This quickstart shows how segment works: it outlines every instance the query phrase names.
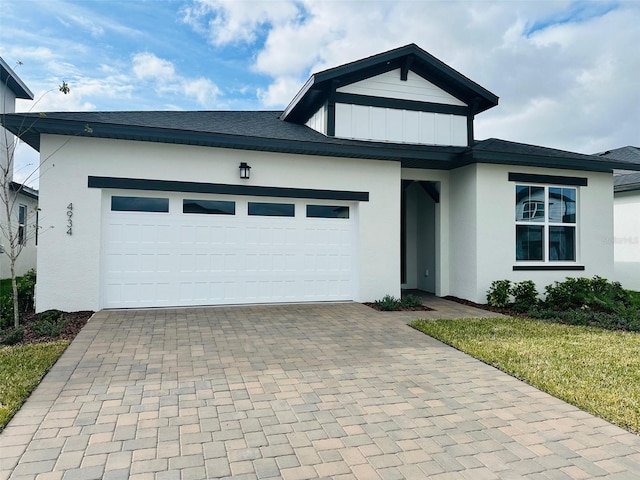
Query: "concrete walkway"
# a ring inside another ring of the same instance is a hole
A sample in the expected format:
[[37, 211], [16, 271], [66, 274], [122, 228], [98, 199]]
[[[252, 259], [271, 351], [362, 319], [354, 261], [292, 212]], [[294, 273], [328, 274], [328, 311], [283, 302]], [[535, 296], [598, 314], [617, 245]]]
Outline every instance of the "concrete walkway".
[[406, 326], [406, 319], [431, 312], [380, 314], [358, 303], [99, 312], [93, 317], [0, 437], [0, 479], [193, 479], [216, 478], [253, 479], [475, 479], [578, 479], [600, 477], [627, 479], [640, 478], [640, 438], [543, 393]]

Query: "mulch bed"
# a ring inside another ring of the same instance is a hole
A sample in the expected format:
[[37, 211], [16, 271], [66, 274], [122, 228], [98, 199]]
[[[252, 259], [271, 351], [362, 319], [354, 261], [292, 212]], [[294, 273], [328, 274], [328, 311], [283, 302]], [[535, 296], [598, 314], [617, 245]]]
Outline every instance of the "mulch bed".
[[32, 312], [24, 314], [20, 324], [24, 329], [24, 333], [23, 340], [18, 344], [27, 344], [42, 343], [57, 340], [73, 340], [85, 325], [89, 319], [94, 313], [93, 311], [81, 311], [77, 312], [63, 312], [63, 316], [68, 322], [60, 334], [60, 335], [54, 338], [45, 336], [41, 336], [32, 330], [32, 326], [38, 317], [36, 313]]
[[[420, 306], [414, 307], [399, 307], [395, 310], [392, 311], [433, 311], [434, 309], [424, 305]], [[370, 302], [365, 302], [363, 304], [375, 310], [380, 311], [390, 311], [388, 310], [384, 310], [378, 307], [378, 305], [374, 303]]]
[[464, 305], [473, 307], [487, 311], [498, 313], [509, 316], [517, 316], [522, 317], [527, 315], [521, 312], [517, 312], [511, 309], [507, 308], [500, 308], [491, 306], [487, 304], [480, 304], [453, 296], [445, 296], [444, 299], [458, 303]]

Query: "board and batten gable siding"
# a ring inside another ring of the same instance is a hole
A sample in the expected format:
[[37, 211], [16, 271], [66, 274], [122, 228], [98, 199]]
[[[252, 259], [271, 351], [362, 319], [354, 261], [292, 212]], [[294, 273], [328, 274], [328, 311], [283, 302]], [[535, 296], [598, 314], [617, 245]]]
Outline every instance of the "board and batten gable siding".
[[307, 121], [306, 125], [316, 131], [323, 134], [323, 135], [327, 135], [327, 122], [326, 113], [327, 107], [325, 103], [321, 108], [319, 108], [313, 116]]
[[339, 138], [400, 143], [454, 146], [467, 146], [467, 117], [457, 115], [356, 105], [337, 103], [336, 108], [335, 136]]
[[[335, 137], [342, 138], [400, 143], [465, 146], [468, 142], [467, 127], [467, 118], [462, 115], [424, 111], [419, 111], [344, 103], [336, 102]], [[413, 72], [408, 70], [406, 81], [401, 79], [400, 68], [370, 78], [337, 88], [336, 92], [355, 95], [466, 107], [465, 103]]]
[[[38, 283], [36, 310], [42, 311], [54, 308], [67, 311], [103, 309], [100, 298], [102, 217], [100, 213], [104, 199], [111, 191], [87, 187], [88, 176], [151, 179], [236, 185], [247, 185], [369, 192], [369, 201], [360, 202], [357, 207], [356, 241], [358, 245], [354, 301], [372, 301], [388, 294], [400, 296], [399, 259], [400, 239], [399, 230], [383, 226], [400, 225], [400, 164], [396, 162], [296, 155], [134, 141], [42, 135], [41, 158], [48, 158], [47, 165], [56, 164], [40, 177], [41, 236], [38, 248]], [[252, 167], [250, 180], [239, 180], [238, 164], [245, 161]], [[73, 235], [66, 234], [67, 206], [73, 202]], [[147, 190], [144, 195], [153, 196], [153, 192]]]
[[401, 80], [401, 72], [399, 68], [370, 78], [337, 88], [335, 92], [379, 97], [418, 101], [423, 102], [437, 103], [449, 105], [466, 106], [466, 104], [449, 93], [423, 78], [409, 69], [406, 81]]

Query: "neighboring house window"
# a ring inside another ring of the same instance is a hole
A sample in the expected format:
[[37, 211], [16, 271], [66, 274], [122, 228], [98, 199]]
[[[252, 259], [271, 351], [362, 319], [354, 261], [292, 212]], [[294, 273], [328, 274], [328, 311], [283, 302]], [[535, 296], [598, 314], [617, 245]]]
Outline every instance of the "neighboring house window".
[[576, 261], [576, 232], [577, 226], [576, 209], [577, 189], [568, 187], [536, 186], [516, 185], [516, 261], [527, 261], [551, 262], [560, 261]]
[[27, 211], [27, 207], [24, 205], [19, 205], [18, 224], [18, 245], [26, 245], [26, 231]]

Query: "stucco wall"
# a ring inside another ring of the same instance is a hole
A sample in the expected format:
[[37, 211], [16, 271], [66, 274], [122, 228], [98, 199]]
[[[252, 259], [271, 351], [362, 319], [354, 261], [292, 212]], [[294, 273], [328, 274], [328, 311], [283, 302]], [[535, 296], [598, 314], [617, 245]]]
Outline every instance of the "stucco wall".
[[612, 241], [614, 245], [615, 279], [629, 289], [640, 291], [640, 191], [630, 191], [615, 194], [614, 201], [614, 233]]
[[[46, 233], [41, 236], [38, 259], [37, 311], [55, 308], [66, 310], [100, 309], [100, 232], [101, 190], [87, 187], [88, 175], [233, 184], [358, 191], [370, 191], [370, 202], [361, 202], [358, 211], [358, 240], [359, 244], [357, 301], [367, 301], [377, 299], [388, 293], [398, 296], [400, 292], [399, 261], [400, 186], [400, 167], [398, 163], [355, 159], [314, 157], [116, 140], [65, 137], [46, 135], [42, 137], [41, 158], [50, 157], [40, 181], [41, 224]], [[243, 161], [251, 165], [251, 180], [239, 180], [238, 165]], [[66, 234], [67, 206], [73, 202], [73, 235]]]
[[478, 165], [471, 165], [451, 171], [450, 176], [450, 234], [449, 251], [451, 268], [450, 279], [450, 295], [472, 300], [476, 300], [478, 285], [477, 272], [478, 258], [483, 252], [479, 249], [477, 227], [480, 222], [478, 218], [479, 200], [478, 186], [476, 179]]

